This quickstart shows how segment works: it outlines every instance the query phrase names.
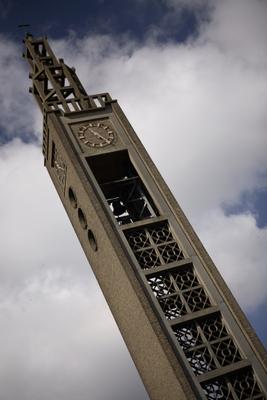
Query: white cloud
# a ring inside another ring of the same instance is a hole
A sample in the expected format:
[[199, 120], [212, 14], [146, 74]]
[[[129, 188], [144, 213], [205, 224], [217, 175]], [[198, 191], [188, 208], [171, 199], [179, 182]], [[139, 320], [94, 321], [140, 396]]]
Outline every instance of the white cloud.
[[222, 0], [217, 2], [211, 23], [204, 27], [205, 30], [202, 35], [202, 41], [206, 40], [213, 43], [224, 52], [231, 54], [233, 58], [240, 58], [246, 64], [251, 64], [256, 72], [258, 67], [260, 72], [265, 65], [266, 69], [266, 53], [265, 49], [266, 43], [266, 37], [267, 3], [263, 0]]
[[88, 398], [88, 392], [93, 399], [105, 399], [146, 398], [145, 392], [120, 335], [83, 253], [43, 165], [41, 151], [37, 146], [23, 144], [19, 139], [2, 147], [0, 151], [0, 178], [1, 196], [0, 219], [1, 264], [0, 275], [0, 318], [2, 345], [0, 349], [1, 359], [0, 375], [1, 395], [5, 400], [22, 399], [71, 399], [84, 400]]
[[[266, 3], [258, 1], [223, 0], [217, 3], [210, 23], [203, 26], [199, 38], [186, 44], [156, 44], [152, 39], [140, 46], [123, 38], [120, 43], [107, 36], [96, 36], [79, 40], [74, 37], [52, 43], [57, 55], [76, 67], [78, 74], [90, 93], [109, 91], [119, 102], [205, 244], [237, 298], [247, 310], [253, 310], [266, 300], [266, 274], [264, 264], [266, 244], [266, 229], [259, 229], [252, 215], [225, 216], [221, 204], [237, 202], [244, 190], [253, 190], [264, 185], [262, 174], [267, 171], [266, 148], [266, 116], [267, 82], [265, 42], [266, 33]], [[6, 360], [7, 369], [0, 371], [5, 400], [17, 398], [17, 393], [25, 393], [25, 398], [37, 398], [38, 393], [44, 392], [44, 398], [75, 398], [83, 400], [88, 392], [96, 393], [94, 398], [110, 398], [103, 385], [97, 389], [99, 372], [106, 366], [105, 377], [111, 375], [110, 384], [114, 398], [129, 398], [126, 385], [133, 388], [133, 398], [144, 398], [144, 393], [115, 328], [63, 209], [42, 164], [41, 149], [16, 140], [0, 149], [1, 218], [0, 241], [2, 245], [0, 278], [1, 286], [1, 324], [4, 328], [4, 341], [12, 343], [4, 347], [1, 360]], [[0, 43], [1, 61], [0, 83], [6, 94], [0, 105], [1, 124], [7, 134], [30, 128], [37, 136], [41, 129], [40, 114], [27, 92], [27, 70], [18, 60], [19, 49], [12, 43], [1, 39]], [[112, 358], [119, 354], [118, 375], [115, 376]], [[128, 383], [119, 391], [122, 373]], [[97, 341], [105, 327], [104, 343]], [[13, 72], [13, 80], [9, 79], [8, 69]], [[14, 385], [9, 381], [11, 372]]]
[[[224, 202], [235, 202], [243, 190], [251, 190], [263, 184], [261, 177], [267, 166], [265, 153], [267, 145], [265, 108], [267, 95], [266, 64], [267, 57], [256, 65], [244, 53], [242, 57], [238, 55], [226, 44], [222, 47], [223, 38], [222, 33], [217, 41], [212, 32], [216, 28], [208, 25], [199, 40], [185, 45], [160, 45], [150, 42], [139, 48], [128, 42], [120, 47], [107, 37], [92, 37], [77, 41], [72, 37], [70, 41], [57, 43], [57, 52], [65, 55], [66, 61], [77, 66], [77, 70], [90, 93], [99, 92], [108, 90], [118, 99], [130, 120], [162, 172], [177, 195], [180, 202], [193, 217], [202, 213]], [[228, 21], [221, 17], [220, 22], [220, 32], [227, 31]], [[242, 20], [237, 19], [237, 23], [242, 26]], [[178, 166], [174, 175], [174, 165]], [[223, 2], [227, 9], [229, 3]]]
[[129, 398], [136, 399], [131, 394], [131, 389], [138, 398], [145, 398], [145, 393], [122, 340], [100, 293], [96, 293], [96, 289], [87, 285], [86, 290], [75, 286], [69, 289], [54, 286], [52, 280], [46, 284], [39, 282], [27, 287], [15, 297], [9, 297], [8, 302], [1, 302], [1, 312], [0, 316], [2, 344], [1, 349], [1, 357], [2, 361], [0, 369], [1, 397], [6, 400], [11, 400], [19, 398], [23, 400], [34, 399], [42, 400], [51, 399], [69, 399], [86, 400], [90, 392], [90, 398], [102, 400], [109, 398], [113, 400]]
[[221, 210], [217, 210], [209, 214], [209, 218], [203, 219], [198, 228], [200, 236], [205, 243], [208, 250], [233, 292], [239, 302], [249, 311], [253, 311], [260, 304], [266, 301], [266, 283], [267, 279], [266, 258], [267, 228], [263, 229], [259, 229], [256, 225], [255, 218], [250, 214], [233, 215], [226, 217]]

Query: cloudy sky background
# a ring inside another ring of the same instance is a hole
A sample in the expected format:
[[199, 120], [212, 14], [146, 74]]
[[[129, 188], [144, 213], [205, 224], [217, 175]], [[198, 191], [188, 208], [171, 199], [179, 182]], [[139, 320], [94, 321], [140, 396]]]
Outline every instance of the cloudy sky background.
[[44, 167], [40, 148], [42, 119], [34, 100], [28, 93], [28, 67], [21, 57], [21, 34], [16, 29], [16, 24], [30, 22], [35, 36], [47, 34], [58, 57], [63, 57], [70, 66], [74, 65], [89, 94], [108, 91], [117, 99], [239, 302], [263, 341], [267, 345], [267, 323], [262, 316], [267, 306], [267, 276], [266, 259], [267, 237], [267, 134], [267, 55], [266, 50], [267, 28], [267, 2], [259, 0], [170, 0], [97, 1], [89, 6], [86, 1], [78, 0], [73, 7], [57, 1], [54, 16], [49, 15], [47, 4], [41, 14], [34, 2], [28, 1], [24, 7], [15, 1], [0, 1], [1, 32], [0, 37], [0, 194], [0, 323], [1, 331], [0, 400], [73, 400], [99, 400], [148, 399], [146, 393], [61, 204]]

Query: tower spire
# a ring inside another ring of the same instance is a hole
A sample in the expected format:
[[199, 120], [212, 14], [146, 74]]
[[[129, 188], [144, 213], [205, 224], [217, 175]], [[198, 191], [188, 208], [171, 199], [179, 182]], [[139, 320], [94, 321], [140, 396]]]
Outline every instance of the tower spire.
[[63, 59], [57, 59], [52, 50], [46, 38], [35, 39], [31, 34], [27, 34], [24, 40], [26, 47], [26, 51], [24, 54], [29, 63], [31, 68], [30, 77], [32, 80], [32, 86], [31, 90], [35, 97], [41, 110], [45, 109], [46, 111], [57, 110], [61, 110], [65, 113], [88, 110], [99, 107], [105, 107], [105, 103], [111, 101], [109, 94], [105, 93], [97, 95], [89, 96], [80, 81], [74, 69], [69, 67], [65, 64]]

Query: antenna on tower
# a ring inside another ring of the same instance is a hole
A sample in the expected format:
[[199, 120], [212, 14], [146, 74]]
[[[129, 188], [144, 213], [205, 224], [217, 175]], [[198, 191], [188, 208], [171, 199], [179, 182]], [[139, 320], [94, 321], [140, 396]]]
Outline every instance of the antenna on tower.
[[20, 24], [16, 26], [20, 29], [23, 29], [24, 31], [25, 37], [29, 36], [30, 35], [29, 31], [28, 33], [26, 28], [30, 27], [32, 25], [28, 24]]

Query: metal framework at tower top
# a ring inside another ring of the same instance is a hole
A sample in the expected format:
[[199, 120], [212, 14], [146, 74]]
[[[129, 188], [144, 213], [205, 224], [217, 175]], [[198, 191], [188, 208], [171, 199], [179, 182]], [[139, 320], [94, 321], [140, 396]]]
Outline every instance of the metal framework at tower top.
[[24, 55], [31, 66], [32, 92], [44, 115], [43, 150], [46, 166], [126, 343], [149, 394], [151, 399], [191, 399], [225, 400], [266, 399], [267, 391], [266, 353], [250, 325], [158, 172], [116, 101], [107, 93], [87, 95], [73, 68], [69, 68], [62, 60], [57, 60], [45, 38], [37, 39], [27, 34], [24, 41], [26, 49]]

